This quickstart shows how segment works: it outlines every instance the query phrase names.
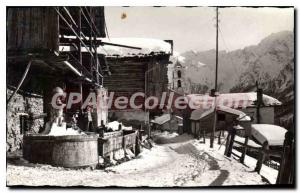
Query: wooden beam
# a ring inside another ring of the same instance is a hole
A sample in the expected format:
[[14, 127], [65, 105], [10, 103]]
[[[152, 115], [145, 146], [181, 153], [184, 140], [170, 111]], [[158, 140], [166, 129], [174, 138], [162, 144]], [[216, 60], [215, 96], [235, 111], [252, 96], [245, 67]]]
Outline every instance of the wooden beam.
[[[120, 44], [108, 42], [102, 42], [104, 41], [97, 39], [99, 40], [95, 39], [97, 40], [93, 40], [93, 44], [97, 45], [98, 46], [110, 45], [111, 46], [122, 47], [132, 49], [141, 50], [142, 48], [134, 46], [132, 46]], [[73, 43], [77, 43], [78, 41], [78, 39], [72, 38], [60, 37], [60, 42], [63, 43], [71, 43], [69, 44]], [[90, 45], [92, 43], [87, 39], [85, 40], [83, 39], [80, 40], [86, 44], [86, 45]]]

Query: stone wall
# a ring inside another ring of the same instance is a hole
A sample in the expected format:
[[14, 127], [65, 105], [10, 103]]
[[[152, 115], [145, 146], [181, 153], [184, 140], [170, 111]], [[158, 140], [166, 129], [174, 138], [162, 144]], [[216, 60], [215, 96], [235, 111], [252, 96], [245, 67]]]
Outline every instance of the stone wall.
[[[7, 128], [7, 135], [6, 148], [7, 152], [12, 152], [22, 148], [22, 140], [23, 134], [21, 134], [21, 130], [20, 115], [26, 113], [30, 115], [40, 115], [43, 111], [43, 98], [36, 96], [29, 96], [22, 94], [16, 93], [7, 106], [6, 114]], [[44, 120], [43, 118], [37, 119], [27, 122], [28, 131], [32, 132], [37, 133], [44, 124]], [[7, 98], [9, 98], [13, 91], [7, 88]]]

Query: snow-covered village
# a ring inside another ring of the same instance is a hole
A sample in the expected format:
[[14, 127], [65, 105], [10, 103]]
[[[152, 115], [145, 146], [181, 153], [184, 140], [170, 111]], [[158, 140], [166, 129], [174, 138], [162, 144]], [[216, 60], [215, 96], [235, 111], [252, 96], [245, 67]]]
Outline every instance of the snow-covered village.
[[6, 7], [6, 185], [11, 188], [16, 187], [133, 187], [199, 187], [280, 187], [295, 188], [295, 121], [294, 22], [294, 7], [129, 7], [78, 6], [74, 7], [62, 6], [40, 7]]

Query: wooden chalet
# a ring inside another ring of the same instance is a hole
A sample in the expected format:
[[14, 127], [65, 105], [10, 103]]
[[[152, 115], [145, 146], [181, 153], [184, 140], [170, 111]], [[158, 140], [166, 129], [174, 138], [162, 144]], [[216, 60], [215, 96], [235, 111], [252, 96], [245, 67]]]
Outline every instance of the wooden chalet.
[[[109, 118], [120, 120], [135, 121], [142, 123], [149, 120], [149, 114], [157, 115], [162, 112], [158, 108], [152, 109], [145, 109], [145, 98], [152, 96], [156, 97], [160, 100], [163, 93], [168, 91], [168, 86], [167, 67], [170, 62], [169, 60], [172, 53], [172, 41], [168, 41], [152, 39], [126, 38], [121, 38], [116, 40], [117, 43], [141, 47], [141, 50], [135, 50], [123, 48], [113, 49], [109, 49], [108, 46], [104, 46], [106, 57], [106, 63], [108, 64], [110, 73], [105, 74], [103, 83], [107, 89], [109, 94], [112, 92], [114, 93], [114, 99], [121, 96], [127, 97], [128, 99], [136, 93], [144, 93], [146, 97], [138, 96], [134, 101], [135, 105], [140, 106], [141, 104], [142, 108], [134, 109], [128, 105], [123, 109], [118, 109], [113, 105], [109, 112]], [[162, 48], [167, 46], [167, 49]]]
[[[49, 119], [50, 104], [53, 88], [58, 86], [64, 89], [67, 93], [72, 92], [79, 92], [84, 96], [91, 92], [102, 93], [102, 82], [101, 65], [97, 49], [97, 47], [104, 43], [96, 39], [106, 37], [104, 11], [104, 7], [7, 7], [7, 46], [7, 61], [6, 65], [7, 73], [7, 121], [8, 138], [7, 147], [8, 151], [12, 151], [21, 146], [23, 132], [29, 131], [38, 133], [43, 127], [43, 123]], [[84, 111], [78, 106], [74, 106], [71, 110], [66, 110], [66, 116], [71, 115], [76, 111]], [[95, 111], [95, 125], [99, 125], [101, 120], [105, 118], [100, 116], [100, 112]], [[69, 46], [74, 49], [69, 52], [64, 52], [60, 48], [64, 46]], [[88, 51], [88, 57], [83, 58], [82, 49]], [[76, 37], [71, 40], [70, 36]]]

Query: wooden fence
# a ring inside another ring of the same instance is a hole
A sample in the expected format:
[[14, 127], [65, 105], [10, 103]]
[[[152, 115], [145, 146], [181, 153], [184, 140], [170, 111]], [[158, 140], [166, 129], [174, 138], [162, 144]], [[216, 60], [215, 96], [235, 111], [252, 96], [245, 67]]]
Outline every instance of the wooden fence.
[[99, 155], [103, 157], [108, 157], [112, 151], [113, 152], [123, 149], [132, 149], [132, 151], [136, 154], [137, 154], [136, 150], [136, 146], [138, 146], [138, 132], [136, 131], [117, 131], [115, 132], [111, 132], [105, 133], [103, 137], [100, 137], [98, 141], [98, 145]]
[[[266, 141], [261, 148], [258, 148], [259, 154], [257, 162], [255, 169], [256, 172], [260, 173], [261, 168], [263, 163], [274, 169], [279, 170], [277, 178], [276, 184], [293, 185], [295, 184], [295, 147], [294, 132], [288, 131], [285, 136], [285, 140], [282, 149], [276, 149], [270, 150]], [[247, 148], [254, 148], [247, 145], [248, 141], [247, 136], [244, 144], [235, 141], [236, 132], [235, 128], [229, 131], [227, 138], [226, 146], [224, 154], [229, 157], [231, 156], [234, 142], [242, 146], [243, 152], [242, 150], [242, 155], [240, 158], [240, 162], [243, 163], [246, 154]], [[266, 161], [266, 157], [273, 156], [280, 158], [280, 165], [274, 164], [270, 162]]]

